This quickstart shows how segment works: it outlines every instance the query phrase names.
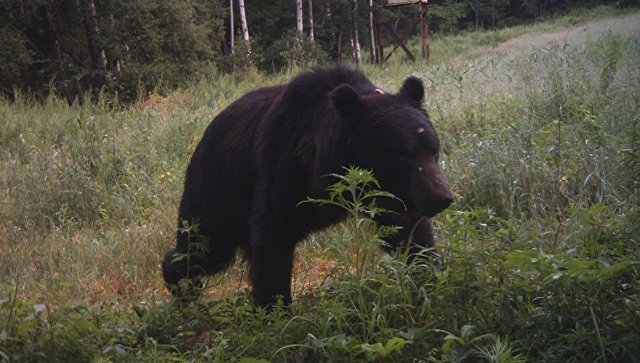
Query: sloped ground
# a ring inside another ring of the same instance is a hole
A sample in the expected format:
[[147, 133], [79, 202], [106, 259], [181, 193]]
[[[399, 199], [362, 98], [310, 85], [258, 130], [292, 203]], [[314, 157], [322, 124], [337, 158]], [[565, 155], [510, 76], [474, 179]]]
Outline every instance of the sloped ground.
[[557, 44], [561, 44], [565, 42], [574, 44], [581, 43], [594, 39], [609, 31], [620, 34], [628, 38], [632, 37], [640, 33], [640, 13], [635, 13], [612, 18], [595, 20], [587, 23], [563, 29], [559, 31], [540, 33], [526, 34], [504, 42], [497, 47], [495, 51], [502, 52], [509, 52], [515, 50], [530, 50], [538, 48]]

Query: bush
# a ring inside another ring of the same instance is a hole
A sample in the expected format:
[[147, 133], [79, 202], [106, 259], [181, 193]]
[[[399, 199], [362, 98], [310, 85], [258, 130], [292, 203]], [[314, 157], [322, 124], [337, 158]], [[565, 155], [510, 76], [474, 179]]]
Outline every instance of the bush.
[[232, 53], [226, 55], [221, 59], [220, 66], [223, 71], [239, 75], [248, 74], [256, 71], [258, 66], [263, 62], [264, 57], [262, 48], [254, 36], [249, 42], [243, 40], [239, 40], [235, 43], [235, 47]]
[[328, 57], [319, 45], [312, 41], [306, 36], [294, 30], [289, 30], [283, 34], [281, 38], [275, 41], [270, 47], [266, 48], [265, 57], [263, 63], [265, 68], [275, 70], [280, 70], [286, 68], [307, 68], [314, 65], [325, 63]]

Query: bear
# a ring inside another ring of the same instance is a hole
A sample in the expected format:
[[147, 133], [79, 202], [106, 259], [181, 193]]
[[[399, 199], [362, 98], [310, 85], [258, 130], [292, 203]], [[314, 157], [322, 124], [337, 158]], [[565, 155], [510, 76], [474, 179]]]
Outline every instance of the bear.
[[347, 216], [337, 207], [300, 202], [309, 198], [328, 198], [329, 174], [344, 174], [346, 166], [355, 166], [372, 171], [383, 190], [393, 193], [403, 202], [389, 202], [382, 207], [390, 211], [375, 218], [378, 224], [400, 227], [399, 233], [387, 238], [385, 246], [390, 250], [408, 248], [412, 251], [434, 245], [431, 218], [449, 206], [453, 201], [452, 193], [438, 164], [440, 141], [427, 113], [422, 107], [425, 90], [421, 80], [412, 76], [406, 78], [396, 94], [385, 93], [368, 80], [362, 72], [343, 66], [318, 67], [297, 76], [288, 83], [251, 91], [228, 106], [211, 121], [194, 151], [186, 170], [183, 193], [179, 208], [176, 245], [166, 253], [161, 267], [165, 283], [176, 298], [192, 300], [198, 297], [201, 289], [200, 277], [221, 272], [232, 264], [237, 253], [242, 252], [249, 265], [249, 275], [254, 303], [261, 307], [271, 307], [281, 297], [286, 305], [291, 303], [291, 276], [296, 245], [311, 233], [339, 222]]

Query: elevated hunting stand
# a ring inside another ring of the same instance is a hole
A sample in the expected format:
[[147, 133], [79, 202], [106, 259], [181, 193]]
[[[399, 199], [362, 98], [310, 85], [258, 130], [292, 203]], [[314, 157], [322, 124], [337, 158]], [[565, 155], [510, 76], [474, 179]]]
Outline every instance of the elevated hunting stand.
[[[383, 23], [375, 23], [376, 57], [381, 64], [387, 61], [392, 54], [400, 47], [411, 61], [415, 61], [416, 57], [411, 52], [406, 45], [406, 39], [399, 36], [388, 21]], [[378, 5], [385, 8], [396, 8], [404, 6], [420, 4], [419, 19], [413, 24], [412, 29], [419, 22], [422, 36], [422, 58], [426, 60], [429, 58], [429, 44], [428, 23], [426, 19], [427, 11], [427, 6], [428, 0], [388, 0], [387, 4]], [[383, 33], [385, 29], [394, 45], [388, 55], [384, 56], [384, 50]]]

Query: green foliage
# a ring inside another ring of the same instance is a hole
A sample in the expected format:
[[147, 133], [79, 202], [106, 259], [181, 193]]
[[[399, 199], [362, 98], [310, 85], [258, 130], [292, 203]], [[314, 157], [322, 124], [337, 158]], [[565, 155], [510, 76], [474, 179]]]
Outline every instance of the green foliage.
[[320, 46], [315, 42], [311, 42], [308, 37], [294, 30], [287, 31], [267, 49], [264, 61], [267, 64], [271, 64], [274, 69], [279, 70], [284, 68], [293, 69], [299, 69], [308, 68], [315, 65], [325, 63], [328, 58]]
[[502, 340], [499, 337], [495, 339], [495, 343], [491, 346], [486, 348], [480, 348], [479, 351], [481, 358], [487, 362], [498, 363], [523, 363], [527, 361], [520, 353], [516, 353], [514, 349], [511, 345], [508, 339]]
[[442, 348], [445, 357], [448, 361], [455, 362], [460, 362], [464, 361], [474, 353], [474, 346], [481, 343], [485, 340], [491, 338], [491, 334], [485, 334], [477, 336], [474, 336], [473, 331], [476, 326], [470, 325], [464, 325], [460, 331], [460, 336], [456, 336], [455, 334], [445, 331], [441, 331], [446, 334]]
[[0, 88], [2, 93], [9, 94], [13, 92], [12, 87], [21, 87], [21, 74], [25, 72], [32, 60], [32, 55], [26, 47], [24, 40], [19, 32], [6, 26], [0, 26], [0, 44], [4, 44], [0, 49], [0, 74], [2, 74], [2, 81], [0, 81]]
[[253, 39], [248, 42], [244, 41], [238, 41], [235, 46], [234, 52], [226, 55], [220, 63], [221, 68], [226, 71], [231, 72], [234, 74], [242, 75], [255, 73], [257, 70], [257, 65], [261, 63], [264, 59], [263, 50], [255, 39]]
[[121, 69], [110, 69], [106, 71], [104, 86], [109, 93], [116, 93], [122, 100], [131, 101], [140, 96], [139, 91], [171, 89], [185, 85], [190, 81], [212, 73], [217, 56], [216, 48], [223, 38], [221, 8], [218, 3], [210, 1], [181, 2], [177, 1], [147, 2], [139, 2], [123, 1], [114, 6], [106, 4], [98, 10], [106, 13], [101, 14], [101, 32], [107, 55], [115, 61], [121, 62]]
[[384, 345], [380, 342], [373, 344], [364, 343], [359, 346], [361, 350], [368, 353], [370, 359], [378, 358], [383, 359], [395, 352], [400, 352], [404, 346], [412, 342], [399, 337], [393, 337], [387, 341]]
[[434, 21], [435, 30], [446, 33], [458, 30], [459, 21], [466, 16], [468, 8], [468, 4], [463, 2], [459, 2], [452, 0], [447, 0], [439, 4], [435, 4], [429, 7], [430, 20]]
[[[16, 98], [15, 92], [29, 93], [42, 101], [51, 93], [70, 102], [76, 99], [97, 100], [101, 91], [118, 102], [131, 103], [151, 92], [166, 93], [207, 77], [219, 71], [241, 76], [261, 71], [275, 74], [285, 68], [301, 68], [329, 61], [329, 54], [336, 61], [350, 59], [353, 17], [359, 29], [359, 37], [363, 55], [370, 46], [368, 6], [359, 5], [357, 14], [352, 12], [352, 0], [316, 1], [312, 3], [314, 18], [314, 42], [310, 41], [307, 6], [304, 10], [305, 34], [295, 32], [295, 2], [270, 2], [247, 0], [245, 6], [251, 38], [250, 42], [236, 41], [236, 49], [232, 52], [229, 2], [197, 0], [187, 2], [174, 0], [157, 1], [53, 0], [47, 2], [0, 0], [0, 94]], [[597, 2], [547, 1], [528, 0], [516, 3], [505, 0], [447, 0], [429, 5], [427, 18], [432, 32], [440, 33], [519, 24], [574, 9], [574, 14], [581, 12], [585, 7], [601, 5]], [[375, 5], [373, 11], [376, 22], [389, 24], [402, 38], [413, 37], [411, 48], [419, 50], [417, 21], [420, 9], [417, 5], [390, 9]], [[621, 13], [633, 5], [634, 0], [624, 0], [617, 3]], [[238, 10], [235, 6], [234, 30], [240, 29]], [[585, 14], [571, 17], [577, 23]], [[387, 48], [391, 46], [389, 35], [385, 35]], [[499, 40], [488, 37], [489, 45]]]
[[640, 6], [640, 1], [636, 0], [620, 0], [616, 2], [616, 6], [623, 8], [636, 8]]
[[[218, 55], [217, 49], [224, 37], [222, 11], [218, 2], [198, 0], [189, 2], [175, 1], [148, 2], [144, 1], [108, 1], [94, 0], [80, 2], [57, 0], [45, 3], [26, 1], [15, 3], [5, 0], [0, 7], [8, 10], [0, 16], [0, 38], [8, 38], [0, 48], [0, 69], [6, 70], [10, 78], [2, 81], [2, 94], [12, 94], [14, 85], [22, 92], [31, 92], [43, 98], [52, 91], [70, 101], [84, 96], [90, 91], [95, 97], [101, 90], [122, 101], [131, 102], [149, 91], [173, 89], [210, 73]], [[10, 59], [3, 56], [10, 53], [15, 55]]]
[[397, 228], [393, 227], [378, 226], [374, 221], [375, 217], [381, 214], [390, 212], [376, 205], [376, 200], [384, 198], [400, 200], [391, 193], [380, 190], [380, 186], [371, 171], [355, 167], [346, 169], [346, 175], [334, 174], [328, 175], [339, 180], [328, 188], [329, 194], [329, 199], [314, 199], [310, 198], [300, 203], [314, 203], [321, 206], [328, 205], [342, 209], [348, 217], [345, 230], [345, 240], [354, 242], [356, 246], [355, 261], [356, 271], [359, 276], [363, 274], [368, 258], [368, 251], [362, 244], [367, 241], [375, 241], [379, 245], [384, 243], [383, 238], [397, 232]]
[[623, 158], [625, 169], [629, 171], [628, 177], [629, 189], [631, 192], [631, 196], [635, 197], [637, 201], [640, 196], [640, 118], [636, 118], [633, 123], [633, 126], [628, 135], [627, 147], [622, 150]]

